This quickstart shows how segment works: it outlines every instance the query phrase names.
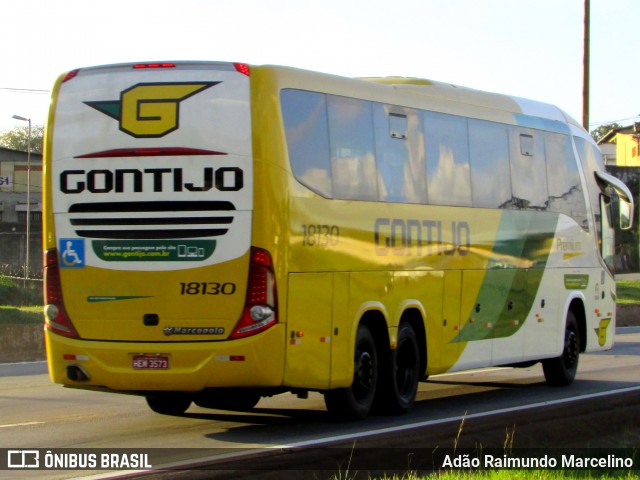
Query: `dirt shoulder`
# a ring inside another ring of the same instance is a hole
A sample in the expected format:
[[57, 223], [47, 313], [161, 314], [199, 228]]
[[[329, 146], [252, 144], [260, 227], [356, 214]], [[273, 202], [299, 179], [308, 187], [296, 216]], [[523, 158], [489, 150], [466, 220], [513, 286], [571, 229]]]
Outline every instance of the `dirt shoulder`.
[[616, 327], [640, 326], [640, 305], [617, 305], [617, 310]]

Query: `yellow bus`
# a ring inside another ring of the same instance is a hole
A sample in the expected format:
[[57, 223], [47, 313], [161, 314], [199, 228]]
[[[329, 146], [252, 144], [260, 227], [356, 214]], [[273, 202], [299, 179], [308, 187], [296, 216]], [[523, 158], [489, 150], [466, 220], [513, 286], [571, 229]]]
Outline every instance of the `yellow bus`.
[[62, 75], [55, 84], [46, 134], [44, 224], [46, 346], [51, 380], [66, 386], [142, 395], [157, 413], [181, 414], [190, 407], [251, 409], [262, 397], [289, 391], [303, 397], [310, 391], [323, 392], [327, 409], [341, 418], [360, 419], [372, 412], [405, 413], [413, 406], [419, 382], [431, 375], [490, 366], [524, 366], [539, 362], [549, 385], [568, 385], [575, 377], [580, 353], [611, 348], [615, 329], [614, 226], [629, 228], [634, 206], [627, 186], [605, 172], [600, 153], [588, 133], [558, 108], [537, 102], [413, 78], [353, 79], [283, 67], [209, 62], [168, 62], [112, 65], [78, 69]]

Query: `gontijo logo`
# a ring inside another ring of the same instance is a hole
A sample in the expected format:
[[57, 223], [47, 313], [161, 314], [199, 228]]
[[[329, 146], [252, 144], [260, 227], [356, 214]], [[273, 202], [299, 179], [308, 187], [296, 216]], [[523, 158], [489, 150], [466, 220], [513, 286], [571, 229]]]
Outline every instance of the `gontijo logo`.
[[154, 138], [161, 137], [179, 128], [179, 108], [180, 102], [221, 82], [180, 82], [178, 83], [143, 83], [137, 84], [121, 92], [120, 100], [100, 101], [90, 101], [84, 103], [118, 121], [120, 130], [136, 138]]

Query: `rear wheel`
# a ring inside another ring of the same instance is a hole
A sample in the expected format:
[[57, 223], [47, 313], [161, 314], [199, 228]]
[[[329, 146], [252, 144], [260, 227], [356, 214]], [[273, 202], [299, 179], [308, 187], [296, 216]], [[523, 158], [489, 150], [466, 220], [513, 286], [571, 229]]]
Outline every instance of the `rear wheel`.
[[146, 396], [147, 403], [151, 410], [157, 413], [167, 415], [180, 415], [186, 412], [192, 401], [190, 397], [182, 394], [158, 394]]
[[420, 369], [420, 361], [418, 341], [413, 327], [408, 323], [403, 323], [399, 329], [396, 349], [391, 352], [391, 359], [390, 374], [385, 383], [389, 383], [389, 388], [380, 389], [383, 396], [384, 411], [393, 414], [405, 414], [413, 407], [418, 388]]
[[568, 311], [564, 337], [564, 345], [562, 354], [558, 357], [542, 361], [543, 370], [547, 384], [551, 386], [565, 386], [571, 384], [575, 377], [578, 366], [580, 350], [580, 342], [578, 325], [574, 312]]
[[326, 391], [324, 395], [326, 405], [329, 412], [342, 419], [357, 420], [365, 418], [371, 409], [376, 393], [378, 373], [378, 357], [374, 339], [369, 329], [364, 325], [360, 325], [357, 331], [354, 360], [354, 376], [351, 387]]

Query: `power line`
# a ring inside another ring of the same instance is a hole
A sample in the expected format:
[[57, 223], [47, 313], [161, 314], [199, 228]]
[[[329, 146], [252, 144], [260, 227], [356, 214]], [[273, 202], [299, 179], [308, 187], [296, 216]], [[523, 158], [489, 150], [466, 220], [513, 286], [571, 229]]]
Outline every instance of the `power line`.
[[589, 126], [591, 128], [603, 125], [606, 125], [615, 123], [619, 123], [631, 120], [637, 119], [640, 115], [639, 113], [639, 115], [613, 120], [590, 123]]
[[46, 94], [50, 93], [50, 90], [36, 89], [17, 88], [5, 87], [0, 87], [0, 91], [4, 91], [18, 93], [23, 93]]

